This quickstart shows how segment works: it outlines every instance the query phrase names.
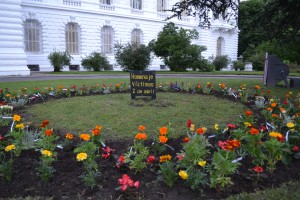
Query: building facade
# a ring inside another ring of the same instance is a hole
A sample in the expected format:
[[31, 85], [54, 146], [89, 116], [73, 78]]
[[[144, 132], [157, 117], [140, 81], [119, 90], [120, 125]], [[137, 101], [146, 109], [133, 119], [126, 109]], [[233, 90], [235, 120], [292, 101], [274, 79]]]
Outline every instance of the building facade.
[[[94, 51], [100, 51], [108, 57], [113, 70], [121, 70], [114, 58], [114, 52], [113, 48], [115, 43], [121, 43], [136, 42], [142, 44], [148, 44], [151, 40], [156, 38], [158, 34], [169, 21], [173, 22], [178, 26], [188, 29], [196, 29], [199, 33], [199, 38], [192, 43], [207, 46], [207, 50], [202, 54], [205, 57], [220, 55], [228, 55], [232, 61], [237, 59], [238, 30], [235, 25], [235, 21], [228, 22], [223, 20], [214, 20], [210, 29], [203, 29], [200, 27], [196, 17], [187, 16], [183, 16], [182, 20], [174, 19], [165, 22], [165, 18], [173, 14], [163, 10], [170, 9], [178, 0], [0, 0], [0, 75], [30, 75], [30, 70], [49, 71], [54, 71], [47, 57], [53, 50], [64, 51], [68, 51], [73, 57], [70, 68], [64, 68], [64, 71], [75, 70], [84, 70], [80, 64], [82, 58]], [[152, 70], [165, 70], [163, 62], [158, 58], [154, 58], [149, 68]]]

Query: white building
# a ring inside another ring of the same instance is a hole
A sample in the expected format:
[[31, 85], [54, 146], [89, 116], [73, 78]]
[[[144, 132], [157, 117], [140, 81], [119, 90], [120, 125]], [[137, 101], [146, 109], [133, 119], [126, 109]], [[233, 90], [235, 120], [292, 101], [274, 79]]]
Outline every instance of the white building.
[[[80, 64], [83, 57], [94, 51], [101, 51], [107, 55], [114, 70], [120, 70], [114, 59], [113, 47], [116, 42], [127, 43], [133, 41], [137, 41], [143, 44], [147, 44], [150, 40], [155, 39], [164, 26], [168, 21], [163, 20], [172, 14], [163, 11], [172, 7], [178, 0], [0, 0], [0, 75], [30, 75], [29, 68], [44, 71], [54, 71], [47, 58], [50, 53], [54, 50], [64, 51], [67, 50], [73, 57], [72, 63], [73, 67], [83, 70]], [[235, 22], [228, 23], [222, 20], [214, 20], [210, 29], [203, 29], [199, 27], [197, 19], [192, 17], [183, 17], [182, 20], [172, 19], [175, 24], [184, 28], [191, 29], [195, 28], [199, 33], [199, 39], [193, 43], [207, 47], [207, 51], [203, 52], [203, 56], [208, 57], [214, 55], [228, 55], [231, 60], [236, 60], [237, 56], [238, 30], [235, 26]], [[161, 70], [163, 63], [159, 58], [154, 58], [149, 69], [153, 70]], [[68, 71], [69, 67], [63, 70]]]

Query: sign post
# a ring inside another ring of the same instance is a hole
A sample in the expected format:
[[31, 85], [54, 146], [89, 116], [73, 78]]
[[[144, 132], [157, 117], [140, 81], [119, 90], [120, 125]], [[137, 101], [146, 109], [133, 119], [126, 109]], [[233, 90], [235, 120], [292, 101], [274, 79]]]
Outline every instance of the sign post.
[[130, 71], [130, 81], [131, 95], [131, 99], [135, 99], [136, 96], [149, 96], [153, 98], [151, 99], [156, 99], [156, 84], [155, 71]]

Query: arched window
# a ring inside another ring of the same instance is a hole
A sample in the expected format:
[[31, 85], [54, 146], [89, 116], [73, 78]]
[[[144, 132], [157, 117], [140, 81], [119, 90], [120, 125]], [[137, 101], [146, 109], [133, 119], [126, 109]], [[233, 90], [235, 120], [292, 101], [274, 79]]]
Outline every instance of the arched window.
[[99, 0], [100, 4], [112, 5], [112, 0], [100, 0], [100, 2]]
[[24, 38], [25, 48], [25, 52], [36, 53], [40, 53], [41, 51], [41, 40], [42, 42], [41, 35], [41, 25], [37, 20], [33, 20], [29, 19], [24, 22]]
[[132, 0], [130, 1], [131, 5], [131, 8], [136, 9], [137, 9], [141, 10], [142, 8], [142, 0]]
[[135, 43], [139, 46], [141, 43], [142, 45], [142, 31], [139, 29], [134, 29], [131, 34], [131, 42], [134, 43]]
[[113, 27], [108, 26], [104, 26], [101, 31], [101, 35], [102, 49], [102, 53], [108, 54], [113, 53], [113, 46], [114, 32], [112, 28]]
[[165, 12], [166, 8], [166, 0], [157, 0], [157, 11], [160, 12]]
[[75, 23], [68, 23], [66, 26], [65, 34], [66, 44], [66, 51], [70, 54], [79, 54], [79, 26]]
[[217, 56], [220, 56], [224, 54], [224, 50], [225, 42], [223, 37], [219, 37], [217, 40]]

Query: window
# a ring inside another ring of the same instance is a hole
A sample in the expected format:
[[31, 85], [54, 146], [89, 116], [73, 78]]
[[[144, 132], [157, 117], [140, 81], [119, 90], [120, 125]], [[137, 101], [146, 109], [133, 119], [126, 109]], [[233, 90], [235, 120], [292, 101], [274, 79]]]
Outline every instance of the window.
[[37, 53], [41, 52], [41, 24], [36, 20], [26, 20], [24, 23], [24, 38], [25, 48], [25, 52]]
[[131, 0], [130, 4], [131, 2], [131, 8], [136, 9], [137, 9], [141, 10], [142, 8], [142, 0]]
[[101, 31], [101, 35], [102, 49], [102, 53], [108, 54], [109, 53], [113, 53], [113, 44], [114, 32], [112, 28], [113, 27], [108, 26], [104, 26]]
[[112, 5], [112, 0], [100, 0], [100, 4]]
[[157, 11], [160, 12], [165, 12], [166, 8], [166, 0], [157, 0]]
[[77, 24], [75, 23], [68, 23], [66, 26], [65, 37], [66, 35], [66, 51], [70, 54], [79, 54], [79, 29]]
[[134, 29], [131, 34], [131, 42], [134, 43], [135, 43], [139, 46], [142, 42], [142, 31], [139, 29]]
[[224, 54], [224, 48], [225, 42], [223, 37], [219, 37], [217, 40], [217, 56], [220, 56]]

